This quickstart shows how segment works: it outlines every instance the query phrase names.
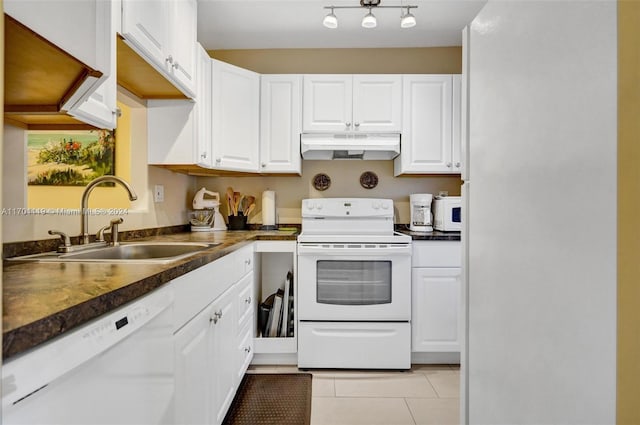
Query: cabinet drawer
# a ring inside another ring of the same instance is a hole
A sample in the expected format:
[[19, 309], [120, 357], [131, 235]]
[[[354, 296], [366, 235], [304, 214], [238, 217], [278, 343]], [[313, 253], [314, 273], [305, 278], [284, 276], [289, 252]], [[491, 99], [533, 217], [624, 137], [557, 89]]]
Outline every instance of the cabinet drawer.
[[414, 241], [412, 245], [412, 267], [461, 267], [461, 243], [456, 241]]
[[255, 303], [253, 291], [253, 273], [248, 273], [238, 284], [237, 301], [237, 307], [238, 329], [242, 329], [249, 317], [253, 315], [254, 307]]
[[237, 365], [236, 369], [238, 382], [241, 380], [248, 367], [252, 360], [254, 351], [253, 340], [253, 335], [251, 322], [249, 322], [242, 330], [238, 336], [237, 354], [236, 357]]
[[254, 266], [254, 246], [252, 243], [251, 245], [240, 249], [235, 253], [238, 269], [241, 273], [240, 277], [249, 272], [253, 270]]

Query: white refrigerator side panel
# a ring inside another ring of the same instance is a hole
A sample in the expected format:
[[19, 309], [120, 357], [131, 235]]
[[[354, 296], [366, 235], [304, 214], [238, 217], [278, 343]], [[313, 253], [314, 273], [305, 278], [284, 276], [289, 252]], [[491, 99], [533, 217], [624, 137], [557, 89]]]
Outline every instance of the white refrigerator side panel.
[[468, 273], [469, 277], [468, 404], [469, 424], [551, 424], [615, 423], [616, 397], [616, 71], [616, 2], [531, 1], [523, 2], [489, 1], [472, 23], [470, 39], [470, 179], [474, 185], [469, 197]]

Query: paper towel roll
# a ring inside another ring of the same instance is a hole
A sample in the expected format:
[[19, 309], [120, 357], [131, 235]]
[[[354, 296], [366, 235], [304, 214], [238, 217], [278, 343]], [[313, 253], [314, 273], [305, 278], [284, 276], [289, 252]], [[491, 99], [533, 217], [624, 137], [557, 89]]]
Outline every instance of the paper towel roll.
[[262, 222], [263, 226], [275, 226], [275, 217], [276, 213], [275, 206], [275, 191], [264, 191], [262, 195]]

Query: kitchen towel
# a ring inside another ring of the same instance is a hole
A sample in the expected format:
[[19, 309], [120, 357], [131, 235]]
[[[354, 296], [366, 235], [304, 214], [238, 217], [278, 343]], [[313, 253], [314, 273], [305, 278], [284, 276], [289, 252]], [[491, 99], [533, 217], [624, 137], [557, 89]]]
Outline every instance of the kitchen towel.
[[275, 206], [275, 192], [268, 190], [262, 193], [262, 226], [275, 226], [275, 217], [276, 213]]

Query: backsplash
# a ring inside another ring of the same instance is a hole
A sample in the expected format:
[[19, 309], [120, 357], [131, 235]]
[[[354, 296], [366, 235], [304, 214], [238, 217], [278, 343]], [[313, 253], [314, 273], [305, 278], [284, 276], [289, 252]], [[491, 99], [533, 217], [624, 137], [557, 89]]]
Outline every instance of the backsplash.
[[[409, 223], [409, 193], [431, 193], [436, 195], [441, 191], [447, 191], [450, 196], [460, 195], [461, 185], [460, 175], [407, 176], [393, 177], [393, 161], [365, 161], [351, 160], [345, 161], [335, 160], [333, 161], [303, 161], [303, 175], [299, 177], [286, 176], [216, 177], [196, 177], [195, 191], [202, 187], [220, 193], [222, 201], [221, 212], [225, 217], [228, 213], [224, 195], [228, 186], [246, 195], [256, 196], [256, 209], [249, 219], [249, 223], [261, 223], [261, 200], [263, 190], [273, 190], [276, 194], [276, 222], [284, 224], [300, 223], [300, 210], [301, 200], [307, 198], [354, 197], [388, 198], [394, 201], [396, 223]], [[377, 186], [371, 189], [364, 189], [360, 183], [360, 175], [366, 171], [372, 171], [378, 178]], [[325, 173], [330, 179], [330, 186], [324, 191], [316, 190], [313, 185], [313, 177], [319, 173]]]

